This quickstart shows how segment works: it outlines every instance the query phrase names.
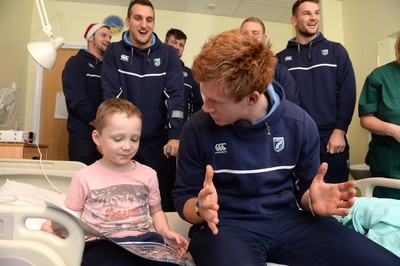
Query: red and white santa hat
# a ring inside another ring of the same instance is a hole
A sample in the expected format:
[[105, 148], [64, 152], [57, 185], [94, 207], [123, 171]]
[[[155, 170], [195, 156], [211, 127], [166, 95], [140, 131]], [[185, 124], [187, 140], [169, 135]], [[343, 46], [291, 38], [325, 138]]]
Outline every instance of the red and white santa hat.
[[89, 25], [86, 30], [84, 34], [84, 37], [87, 41], [99, 28], [104, 27], [108, 27], [107, 25], [99, 23], [93, 23]]

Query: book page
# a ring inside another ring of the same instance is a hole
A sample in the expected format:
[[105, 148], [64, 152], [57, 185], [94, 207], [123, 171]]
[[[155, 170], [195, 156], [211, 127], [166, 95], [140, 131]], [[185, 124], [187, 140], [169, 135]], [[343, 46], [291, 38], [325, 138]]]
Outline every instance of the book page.
[[[186, 265], [182, 257], [172, 248], [164, 244], [159, 243], [155, 242], [117, 242], [107, 237], [96, 230], [78, 218], [69, 213], [65, 210], [51, 203], [46, 202], [47, 207], [57, 209], [69, 214], [79, 225], [84, 233], [85, 239], [89, 241], [95, 239], [102, 239], [110, 241], [128, 250], [134, 254], [141, 257], [151, 260], [172, 263], [179, 265], [185, 266]], [[64, 236], [68, 236], [68, 233], [65, 228], [60, 224], [53, 222], [53, 230], [60, 232]]]

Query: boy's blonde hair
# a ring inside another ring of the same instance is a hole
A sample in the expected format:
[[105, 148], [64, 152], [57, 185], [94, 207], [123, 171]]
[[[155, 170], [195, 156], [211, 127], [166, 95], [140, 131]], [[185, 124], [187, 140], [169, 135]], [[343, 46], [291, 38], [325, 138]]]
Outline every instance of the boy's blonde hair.
[[102, 102], [98, 108], [96, 114], [96, 118], [94, 122], [96, 130], [101, 133], [103, 129], [107, 126], [108, 119], [114, 114], [119, 113], [125, 114], [128, 118], [131, 117], [138, 117], [142, 120], [142, 115], [139, 109], [129, 101], [124, 99], [116, 98], [111, 98]]

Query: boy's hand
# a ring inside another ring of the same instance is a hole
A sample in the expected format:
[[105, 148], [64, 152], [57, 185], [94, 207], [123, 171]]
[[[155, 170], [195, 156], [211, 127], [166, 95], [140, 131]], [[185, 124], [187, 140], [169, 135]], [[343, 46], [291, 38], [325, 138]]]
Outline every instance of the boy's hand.
[[54, 230], [53, 229], [52, 222], [51, 220], [47, 220], [42, 224], [41, 229], [43, 231], [45, 231], [53, 234], [61, 238], [65, 238], [65, 236], [61, 235], [63, 234], [58, 231]]

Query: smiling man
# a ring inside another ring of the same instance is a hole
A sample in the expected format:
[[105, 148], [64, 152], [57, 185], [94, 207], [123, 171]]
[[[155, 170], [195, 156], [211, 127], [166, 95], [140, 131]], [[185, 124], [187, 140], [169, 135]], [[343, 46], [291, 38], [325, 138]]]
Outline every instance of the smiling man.
[[286, 49], [277, 54], [279, 63], [287, 67], [297, 83], [300, 106], [307, 111], [317, 124], [320, 137], [320, 156], [321, 162], [327, 162], [329, 166], [328, 172], [325, 176], [326, 182], [337, 183], [348, 180], [349, 172], [349, 146], [347, 142], [346, 134], [351, 121], [355, 106], [356, 98], [356, 91], [355, 76], [351, 61], [345, 48], [341, 44], [327, 40], [319, 31], [320, 15], [319, 0], [298, 0], [293, 4], [291, 22], [295, 29], [297, 35], [288, 42]]
[[111, 40], [111, 34], [108, 26], [100, 23], [92, 23], [87, 28], [83, 36], [87, 43], [87, 49], [80, 49], [78, 53], [67, 61], [62, 73], [62, 84], [68, 112], [67, 125], [67, 129], [69, 134], [68, 153], [69, 160], [74, 161], [79, 161], [88, 165], [93, 163], [101, 158], [101, 156], [91, 136], [94, 129], [93, 122], [95, 118], [97, 109], [103, 100], [101, 82], [101, 71], [103, 58], [106, 50]]
[[[162, 199], [162, 206], [164, 211], [173, 211], [174, 209], [171, 192], [175, 179], [175, 157], [178, 151], [180, 133], [184, 120], [184, 110], [186, 100], [184, 96], [184, 79], [182, 73], [181, 62], [175, 48], [162, 42], [153, 31], [155, 23], [155, 17], [154, 8], [151, 2], [147, 0], [136, 0], [130, 2], [125, 23], [128, 30], [123, 33], [121, 42], [111, 43], [105, 55], [102, 74], [103, 95], [105, 99], [117, 97], [127, 99], [139, 108], [143, 116], [143, 125], [140, 148], [134, 159], [149, 166], [156, 170]], [[168, 145], [171, 153], [166, 152]]]

